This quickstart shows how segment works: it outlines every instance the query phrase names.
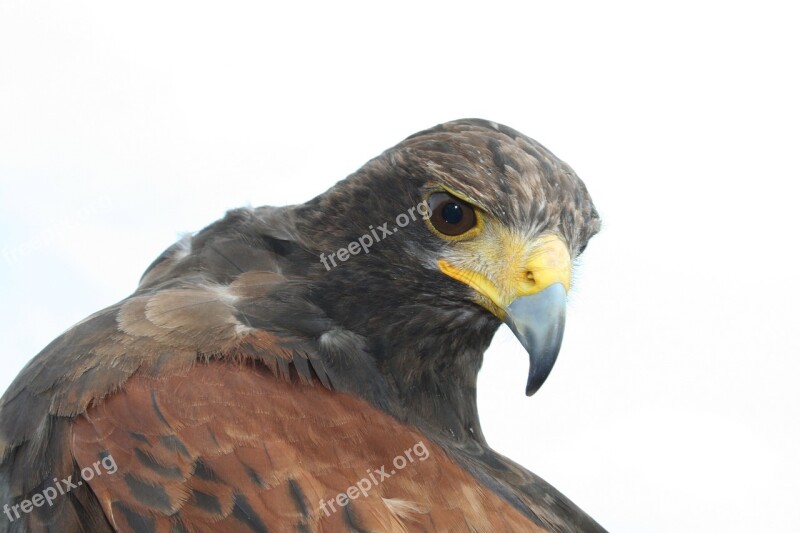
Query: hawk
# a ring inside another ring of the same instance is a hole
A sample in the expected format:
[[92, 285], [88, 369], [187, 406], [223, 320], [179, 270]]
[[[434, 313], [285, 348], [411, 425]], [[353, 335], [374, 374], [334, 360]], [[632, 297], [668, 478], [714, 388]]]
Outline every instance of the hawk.
[[604, 531], [593, 519], [541, 478], [489, 448], [482, 432], [476, 402], [476, 381], [484, 353], [501, 323], [506, 323], [531, 355], [526, 394], [534, 394], [548, 376], [560, 348], [572, 263], [601, 225], [587, 189], [571, 168], [533, 140], [504, 125], [473, 119], [446, 123], [410, 136], [313, 200], [300, 205], [234, 209], [217, 222], [171, 246], [148, 267], [133, 295], [84, 319], [48, 345], [22, 370], [0, 401], [0, 531], [157, 531], [161, 532], [252, 531]]

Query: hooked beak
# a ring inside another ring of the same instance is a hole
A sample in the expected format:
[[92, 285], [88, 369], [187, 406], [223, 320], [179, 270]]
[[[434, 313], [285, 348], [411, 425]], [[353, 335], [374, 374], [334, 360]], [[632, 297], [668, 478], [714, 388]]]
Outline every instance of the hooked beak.
[[552, 370], [559, 352], [564, 332], [566, 308], [566, 288], [560, 283], [555, 283], [535, 294], [519, 297], [505, 308], [505, 322], [529, 354], [530, 367], [526, 389], [526, 395], [531, 396], [538, 391]]
[[571, 282], [571, 260], [569, 251], [564, 241], [556, 236], [547, 234], [532, 243], [516, 243], [509, 239], [510, 243], [505, 244], [513, 257], [523, 257], [522, 268], [504, 266], [503, 271], [489, 275], [473, 270], [458, 267], [443, 259], [439, 259], [439, 268], [443, 273], [472, 287], [476, 292], [477, 302], [506, 323], [529, 353], [530, 366], [526, 394], [530, 397], [541, 387], [552, 369], [560, 349], [564, 331], [566, 304], [566, 297]]

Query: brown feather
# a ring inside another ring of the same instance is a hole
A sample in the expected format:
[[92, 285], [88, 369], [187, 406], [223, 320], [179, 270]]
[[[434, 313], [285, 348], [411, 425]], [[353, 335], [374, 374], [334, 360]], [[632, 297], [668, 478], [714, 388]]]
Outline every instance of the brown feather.
[[[134, 376], [120, 392], [88, 410], [75, 421], [72, 453], [80, 465], [93, 463], [103, 453], [111, 453], [120, 469], [115, 473], [95, 477], [89, 484], [108, 514], [123, 530], [132, 527], [115, 507], [124, 506], [129, 514], [150, 518], [165, 530], [179, 522], [192, 531], [246, 531], [246, 527], [234, 512], [234, 494], [240, 494], [270, 530], [287, 531], [302, 523], [312, 531], [347, 531], [348, 515], [366, 530], [383, 531], [427, 530], [464, 531], [468, 525], [476, 531], [495, 531], [495, 524], [506, 523], [511, 529], [533, 531], [530, 522], [505, 501], [475, 483], [436, 443], [352, 395], [326, 391], [319, 387], [310, 395], [303, 387], [280, 381], [263, 369], [215, 361], [199, 364], [182, 374], [155, 379]], [[349, 503], [350, 516], [339, 506], [325, 514], [318, 501], [331, 499], [368, 476], [367, 470], [393, 469], [392, 460], [421, 441], [430, 455], [424, 460], [418, 459]], [[298, 508], [297, 494], [301, 494], [306, 509]], [[133, 431], [146, 439], [130, 437]]]

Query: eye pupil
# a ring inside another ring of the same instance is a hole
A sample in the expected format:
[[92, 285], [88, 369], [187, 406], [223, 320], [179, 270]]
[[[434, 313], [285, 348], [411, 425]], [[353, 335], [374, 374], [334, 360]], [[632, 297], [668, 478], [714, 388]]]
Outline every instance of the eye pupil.
[[443, 207], [442, 212], [442, 217], [447, 223], [452, 224], [456, 224], [460, 222], [464, 216], [462, 208], [457, 204], [453, 203], [449, 203]]
[[477, 219], [474, 208], [468, 203], [445, 192], [438, 192], [430, 195], [428, 199], [428, 203], [430, 215], [429, 221], [436, 231], [447, 236], [457, 236], [466, 233], [476, 225]]

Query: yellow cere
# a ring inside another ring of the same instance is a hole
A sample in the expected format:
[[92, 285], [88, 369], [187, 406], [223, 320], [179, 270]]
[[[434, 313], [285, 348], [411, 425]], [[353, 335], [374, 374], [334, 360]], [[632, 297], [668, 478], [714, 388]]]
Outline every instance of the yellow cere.
[[518, 257], [524, 252], [524, 259], [518, 264], [504, 264], [501, 269], [486, 268], [487, 272], [478, 272], [472, 269], [459, 267], [444, 259], [438, 259], [438, 266], [443, 273], [471, 287], [489, 301], [477, 301], [482, 305], [502, 319], [505, 315], [503, 309], [518, 297], [534, 294], [556, 283], [561, 283], [569, 292], [571, 277], [571, 259], [568, 248], [562, 239], [555, 235], [546, 234], [531, 242], [523, 243], [513, 243], [506, 239], [493, 242], [494, 246], [514, 248], [510, 250], [493, 250], [496, 257]]

